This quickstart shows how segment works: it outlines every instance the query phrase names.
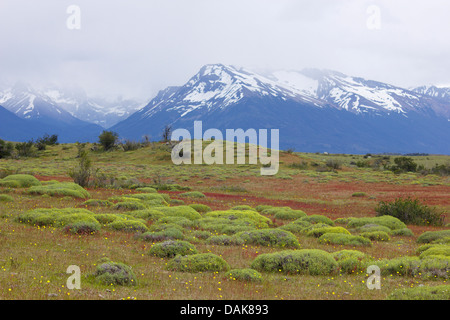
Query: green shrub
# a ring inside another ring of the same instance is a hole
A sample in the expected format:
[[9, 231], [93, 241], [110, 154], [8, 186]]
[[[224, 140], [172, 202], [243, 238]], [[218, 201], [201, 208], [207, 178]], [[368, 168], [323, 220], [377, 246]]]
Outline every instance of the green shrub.
[[425, 250], [420, 254], [420, 258], [424, 258], [430, 256], [445, 256], [449, 257], [450, 255], [450, 246], [448, 245], [434, 245], [429, 248]]
[[186, 203], [182, 200], [178, 199], [170, 199], [168, 203], [170, 204], [168, 205], [183, 205]]
[[247, 244], [266, 246], [291, 247], [297, 248], [301, 246], [300, 245], [296, 237], [290, 232], [278, 229], [262, 229], [260, 230], [244, 231], [236, 234], [235, 237], [239, 240]]
[[94, 274], [96, 280], [105, 285], [136, 285], [137, 283], [136, 277], [131, 267], [124, 264], [110, 261], [108, 261], [98, 265]]
[[401, 229], [393, 230], [389, 233], [393, 236], [408, 236], [410, 237], [414, 236], [413, 232], [409, 229], [408, 228], [405, 228]]
[[196, 230], [191, 233], [191, 234], [193, 238], [202, 239], [204, 240], [207, 239], [212, 236], [212, 233], [208, 231], [204, 230]]
[[157, 190], [155, 188], [149, 187], [139, 187], [141, 188], [136, 188], [135, 190], [140, 192], [149, 193], [157, 193]]
[[356, 192], [352, 194], [352, 197], [365, 197], [366, 195], [366, 193], [364, 192]]
[[149, 254], [162, 258], [166, 258], [167, 257], [171, 258], [177, 256], [175, 255], [180, 255], [185, 256], [183, 255], [197, 254], [198, 252], [194, 245], [186, 241], [174, 240], [170, 240], [155, 244], [149, 249]]
[[187, 218], [180, 216], [164, 216], [157, 220], [152, 226], [161, 225], [173, 224], [181, 226], [183, 228], [191, 228], [197, 226], [196, 220], [191, 220]]
[[230, 268], [227, 262], [222, 258], [214, 254], [210, 253], [199, 253], [201, 254], [196, 254], [184, 256], [177, 256], [168, 262], [168, 269], [181, 272], [217, 272], [229, 270]]
[[446, 301], [450, 300], [450, 285], [440, 285], [438, 286], [423, 286], [411, 288], [405, 288], [397, 289], [390, 293], [386, 300], [442, 300]]
[[202, 217], [196, 210], [189, 206], [176, 206], [172, 207], [158, 207], [154, 209], [157, 210], [161, 212], [166, 216], [173, 216], [184, 217], [191, 220], [196, 220], [201, 218]]
[[107, 200], [95, 199], [89, 199], [81, 204], [81, 205], [89, 207], [108, 207], [113, 205], [113, 203]]
[[113, 209], [118, 210], [132, 211], [135, 210], [143, 210], [147, 208], [147, 207], [144, 203], [136, 201], [126, 201], [124, 202], [120, 202], [116, 203], [113, 207]]
[[413, 275], [417, 273], [420, 262], [419, 257], [408, 256], [400, 257], [392, 259], [383, 259], [379, 261], [375, 261], [374, 264], [380, 267], [381, 273], [383, 275]]
[[367, 255], [364, 253], [360, 251], [356, 250], [342, 250], [338, 251], [331, 253], [333, 257], [334, 258], [338, 261], [343, 260], [349, 258], [363, 259], [367, 258]]
[[116, 220], [108, 224], [107, 225], [108, 228], [118, 231], [133, 232], [144, 232], [148, 231], [148, 230], [147, 226], [143, 223], [139, 221], [133, 220], [128, 220], [116, 219]]
[[330, 227], [316, 228], [315, 228], [307, 232], [306, 235], [309, 236], [318, 238], [324, 234], [327, 233], [338, 233], [351, 235], [349, 231], [342, 227], [334, 227], [328, 226]]
[[149, 221], [155, 221], [165, 216], [161, 211], [154, 209], [146, 209], [142, 210], [136, 210], [129, 212], [125, 213], [136, 218], [137, 218]]
[[0, 194], [0, 202], [12, 202], [14, 201], [13, 197], [9, 196], [10, 195]]
[[274, 218], [282, 220], [295, 220], [306, 216], [306, 213], [301, 210], [284, 210], [277, 212], [274, 216]]
[[245, 210], [241, 211], [237, 210], [229, 210], [225, 211], [212, 211], [205, 214], [204, 217], [219, 218], [224, 218], [230, 220], [237, 220], [241, 219], [246, 220], [250, 220], [254, 222], [255, 227], [260, 228], [267, 228], [271, 224], [271, 220], [255, 211], [249, 210]]
[[392, 230], [403, 229], [407, 227], [404, 223], [397, 218], [387, 215], [383, 216], [373, 217], [351, 218], [350, 218], [348, 223], [347, 226], [349, 228], [358, 228], [368, 224], [375, 224], [387, 227]]
[[100, 224], [97, 222], [91, 222], [82, 221], [78, 222], [72, 223], [67, 224], [64, 228], [64, 231], [70, 233], [75, 234], [79, 234], [88, 235], [96, 233], [100, 230]]
[[321, 223], [331, 225], [329, 226], [334, 226], [334, 222], [329, 218], [325, 216], [321, 215], [311, 215], [307, 216], [300, 218], [300, 220], [309, 222], [313, 224]]
[[213, 217], [206, 217], [198, 220], [198, 224], [200, 228], [214, 233], [232, 235], [242, 231], [248, 231], [256, 229], [257, 225], [256, 221], [245, 218], [235, 219], [224, 218], [218, 217], [219, 218]]
[[371, 241], [368, 239], [361, 236], [357, 236], [353, 235], [338, 233], [326, 233], [321, 236], [318, 238], [319, 243], [326, 244], [348, 245], [355, 246], [371, 246]]
[[191, 192], [187, 192], [179, 194], [180, 197], [197, 198], [203, 198], [207, 197], [202, 193], [197, 191], [189, 191]]
[[399, 198], [394, 201], [389, 203], [381, 201], [376, 208], [377, 216], [386, 216], [384, 215], [392, 216], [397, 218], [405, 223], [419, 225], [429, 225], [442, 226], [443, 222], [444, 216], [434, 208], [429, 207], [420, 203], [418, 199], [413, 200], [409, 198], [405, 199]]
[[279, 229], [287, 231], [298, 234], [303, 233], [305, 228], [309, 227], [310, 226], [309, 222], [303, 221], [301, 221], [305, 224], [297, 223], [293, 222], [285, 224], [277, 228]]
[[437, 240], [442, 239], [446, 237], [450, 237], [450, 230], [442, 230], [438, 231], [427, 231], [423, 233], [417, 238], [417, 242], [420, 243], [429, 243]]
[[390, 239], [389, 234], [383, 231], [374, 231], [370, 232], [364, 232], [359, 235], [370, 240], [375, 241], [389, 241]]
[[146, 232], [141, 235], [141, 240], [151, 242], [157, 242], [167, 240], [180, 240], [184, 238], [183, 232], [180, 229], [176, 228], [168, 228], [161, 231], [153, 232]]
[[232, 280], [242, 281], [259, 282], [262, 280], [262, 275], [257, 271], [253, 269], [247, 268], [243, 269], [234, 269], [230, 270], [227, 274], [227, 277]]
[[382, 231], [388, 233], [389, 235], [392, 231], [391, 229], [385, 226], [377, 225], [378, 224], [369, 223], [371, 224], [366, 224], [356, 229], [357, 232], [367, 232]]
[[6, 178], [0, 179], [0, 186], [14, 188], [26, 188], [36, 186], [41, 186], [41, 182], [38, 179], [31, 175], [23, 174], [14, 174], [4, 177]]
[[232, 210], [237, 210], [241, 211], [246, 210], [251, 210], [256, 211], [255, 209], [248, 205], [237, 205], [239, 206], [235, 206], [229, 209]]
[[203, 204], [190, 204], [189, 206], [195, 210], [200, 213], [204, 213], [212, 211], [210, 210], [212, 209], [208, 206]]
[[157, 202], [158, 203], [162, 204], [167, 205], [166, 201], [171, 199], [168, 196], [168, 195], [156, 193], [134, 193], [136, 194], [122, 196], [125, 198], [129, 198], [138, 199], [144, 201], [151, 201], [156, 200]]
[[251, 268], [261, 271], [274, 272], [279, 272], [296, 274], [327, 275], [332, 273], [337, 270], [338, 265], [332, 255], [325, 251], [316, 249], [305, 249], [301, 250], [288, 250], [272, 253], [262, 254], [256, 257], [251, 264]]
[[42, 194], [40, 195], [46, 194], [52, 196], [70, 196], [76, 198], [84, 198], [82, 199], [90, 198], [90, 194], [83, 188], [79, 185], [74, 183], [68, 182], [59, 183], [42, 186], [35, 186], [28, 189], [27, 193], [32, 194]]
[[270, 205], [259, 205], [255, 207], [255, 209], [256, 211], [261, 213], [265, 210], [273, 207]]
[[102, 214], [99, 213], [94, 215], [95, 219], [100, 223], [104, 225], [106, 225], [119, 219], [119, 220], [123, 220], [123, 219], [120, 215], [114, 214], [110, 214], [106, 213]]
[[99, 222], [95, 218], [93, 213], [85, 209], [76, 209], [72, 208], [58, 209], [55, 208], [51, 209], [36, 209], [21, 213], [17, 216], [17, 220], [20, 222], [38, 226], [44, 226], [63, 227], [70, 224], [81, 222], [96, 224], [100, 227]]
[[207, 243], [217, 245], [229, 246], [230, 245], [239, 245], [243, 244], [243, 241], [238, 238], [234, 236], [224, 235], [219, 235], [217, 236], [212, 236], [207, 239]]

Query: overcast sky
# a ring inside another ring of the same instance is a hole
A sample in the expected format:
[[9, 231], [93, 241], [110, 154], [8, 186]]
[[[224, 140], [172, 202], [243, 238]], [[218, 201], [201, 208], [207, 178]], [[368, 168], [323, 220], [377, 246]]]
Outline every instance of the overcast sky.
[[[90, 93], [150, 98], [166, 86], [183, 84], [205, 64], [220, 63], [242, 66], [252, 69], [300, 69], [307, 67], [333, 69], [347, 74], [407, 87], [425, 84], [450, 85], [450, 0], [309, 0], [69, 0], [0, 0], [0, 81], [21, 80], [36, 85], [51, 83], [80, 85]], [[72, 5], [78, 6], [80, 15], [67, 9]], [[69, 29], [79, 25], [80, 29]]]

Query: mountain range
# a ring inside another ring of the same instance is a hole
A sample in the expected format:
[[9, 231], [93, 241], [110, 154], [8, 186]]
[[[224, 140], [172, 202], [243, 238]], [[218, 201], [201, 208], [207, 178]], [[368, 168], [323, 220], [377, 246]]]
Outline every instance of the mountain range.
[[[10, 87], [0, 90], [0, 104], [2, 117], [0, 117], [0, 138], [15, 141], [23, 141], [37, 138], [45, 134], [57, 134], [60, 142], [72, 142], [81, 141], [95, 142], [99, 134], [106, 128], [111, 126], [124, 119], [142, 106], [137, 101], [129, 100], [120, 100], [108, 101], [104, 99], [88, 97], [84, 91], [78, 88], [62, 89], [54, 87], [49, 87], [39, 90], [34, 89], [30, 85], [19, 82]], [[11, 114], [6, 117], [8, 110]]]
[[436, 88], [432, 90], [423, 88], [406, 89], [375, 81], [349, 76], [335, 71], [312, 69], [297, 71], [284, 70], [271, 72], [257, 73], [241, 68], [219, 64], [205, 66], [183, 86], [169, 87], [161, 91], [143, 108], [110, 129], [129, 139], [141, 139], [144, 134], [159, 138], [164, 126], [169, 125], [174, 129], [183, 128], [192, 132], [194, 120], [203, 120], [203, 129], [216, 128], [225, 132], [225, 129], [280, 129], [280, 148], [308, 152], [361, 153], [382, 153], [386, 152], [407, 153], [419, 152], [448, 154], [450, 150], [450, 109], [449, 90]]
[[159, 141], [164, 127], [169, 124], [173, 129], [182, 128], [192, 131], [195, 120], [203, 120], [203, 130], [214, 128], [224, 131], [228, 129], [280, 129], [280, 148], [306, 152], [354, 153], [421, 153], [450, 154], [450, 88], [427, 86], [406, 89], [381, 82], [346, 75], [336, 71], [313, 69], [254, 72], [247, 69], [221, 64], [211, 64], [204, 66], [183, 85], [169, 87], [161, 91], [145, 106], [133, 100], [117, 100], [110, 102], [104, 99], [93, 99], [82, 91], [53, 88], [37, 91], [25, 85], [19, 84], [0, 92], [0, 130], [0, 138], [17, 141], [37, 136], [41, 133], [60, 134], [60, 142], [96, 141], [99, 133], [105, 128], [117, 132], [122, 139], [141, 140], [144, 135]]

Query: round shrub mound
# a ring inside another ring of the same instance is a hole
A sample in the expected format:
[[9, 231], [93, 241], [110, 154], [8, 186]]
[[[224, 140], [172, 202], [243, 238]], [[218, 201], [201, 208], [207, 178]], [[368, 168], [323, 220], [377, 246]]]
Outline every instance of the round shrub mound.
[[157, 193], [157, 190], [155, 188], [149, 187], [142, 187], [134, 189], [139, 192], [150, 193]]
[[363, 226], [367, 224], [375, 224], [387, 227], [392, 230], [402, 229], [407, 227], [404, 223], [397, 218], [387, 215], [384, 216], [374, 217], [350, 218], [348, 223], [347, 226], [349, 228], [358, 228]]
[[2, 179], [0, 179], [0, 186], [8, 187], [13, 188], [26, 188], [34, 186], [41, 186], [41, 182], [38, 179], [31, 175], [23, 174], [13, 174], [15, 175], [10, 175]]
[[442, 230], [438, 231], [427, 231], [423, 233], [417, 238], [417, 242], [420, 243], [429, 243], [446, 237], [450, 237], [450, 230]]
[[13, 202], [14, 200], [11, 196], [3, 194], [0, 194], [0, 202]]
[[68, 233], [83, 235], [89, 235], [97, 233], [100, 229], [100, 225], [99, 223], [80, 221], [81, 222], [77, 222], [68, 224], [64, 227], [64, 231]]
[[183, 205], [184, 206], [164, 207], [159, 207], [153, 208], [158, 211], [159, 211], [165, 215], [166, 216], [173, 216], [182, 217], [186, 218], [190, 220], [196, 220], [201, 218], [202, 216], [193, 208], [192, 207]]
[[197, 191], [189, 191], [191, 192], [187, 192], [179, 194], [180, 197], [197, 198], [203, 198], [207, 197], [202, 193]]
[[195, 210], [200, 213], [205, 213], [211, 211], [211, 208], [209, 206], [202, 204], [189, 204], [189, 206]]
[[255, 258], [251, 265], [251, 268], [261, 271], [272, 272], [279, 272], [296, 274], [327, 275], [336, 271], [338, 267], [337, 263], [330, 253], [317, 249], [304, 249], [302, 250], [288, 250], [272, 253], [262, 254]]
[[177, 256], [169, 261], [167, 266], [169, 270], [184, 272], [215, 272], [226, 271], [230, 269], [228, 263], [222, 258], [214, 254], [210, 253], [199, 253], [201, 254], [196, 254], [184, 256]]
[[207, 239], [207, 243], [217, 245], [222, 245], [226, 246], [233, 245], [239, 245], [243, 244], [243, 241], [240, 239], [234, 236], [224, 235], [219, 235], [215, 236], [211, 236]]
[[428, 286], [409, 288], [395, 289], [387, 298], [387, 300], [439, 300], [450, 301], [450, 285], [440, 285], [438, 286]]
[[151, 242], [157, 242], [167, 240], [180, 240], [184, 238], [183, 232], [180, 229], [176, 228], [168, 228], [160, 231], [152, 232], [153, 231], [143, 233], [140, 237], [141, 240]]
[[318, 238], [319, 243], [326, 244], [348, 245], [355, 246], [371, 246], [372, 244], [370, 240], [361, 236], [357, 236], [353, 235], [338, 233], [326, 233], [321, 236]]
[[307, 232], [306, 235], [309, 236], [318, 238], [319, 237], [326, 233], [335, 233], [348, 234], [349, 236], [350, 232], [349, 231], [342, 227], [326, 227], [322, 228], [315, 228]]
[[212, 211], [205, 214], [204, 217], [219, 218], [225, 218], [229, 220], [246, 219], [251, 220], [255, 223], [255, 227], [260, 228], [267, 228], [271, 224], [271, 220], [255, 211], [251, 210], [226, 210], [224, 211]]
[[138, 201], [126, 201], [124, 202], [120, 202], [116, 203], [113, 207], [113, 209], [118, 210], [130, 211], [137, 210], [143, 210], [147, 208], [147, 207], [145, 204]]
[[241, 210], [239, 211], [246, 210], [251, 210], [255, 211], [257, 210], [248, 205], [237, 205], [239, 206], [235, 206], [229, 209], [232, 210]]
[[275, 213], [274, 218], [282, 220], [295, 220], [307, 216], [305, 212], [301, 210], [296, 210], [290, 209], [292, 210], [280, 210], [279, 212]]
[[248, 244], [264, 246], [292, 247], [295, 248], [301, 247], [296, 237], [290, 232], [278, 229], [263, 229], [259, 230], [246, 231], [240, 232], [235, 235], [236, 238], [244, 243]]
[[450, 246], [448, 245], [434, 245], [425, 250], [420, 254], [420, 258], [422, 258], [422, 259], [429, 256], [443, 256], [450, 257]]
[[390, 228], [376, 224], [370, 223], [372, 224], [366, 224], [362, 226], [357, 228], [356, 231], [361, 233], [364, 232], [383, 231], [389, 234], [390, 233], [393, 231]]
[[99, 264], [94, 275], [96, 280], [105, 285], [133, 285], [137, 284], [136, 277], [131, 267], [122, 263], [109, 261]]
[[340, 273], [346, 273], [350, 274], [364, 271], [366, 269], [367, 265], [368, 258], [365, 253], [355, 250], [342, 250], [337, 252], [332, 253], [333, 258], [337, 261]]
[[410, 237], [414, 236], [414, 234], [411, 230], [407, 228], [402, 228], [404, 229], [399, 229], [393, 230], [389, 233], [393, 236], [406, 236]]
[[149, 254], [162, 258], [166, 258], [167, 257], [171, 258], [177, 256], [175, 255], [180, 255], [184, 256], [186, 255], [197, 254], [198, 252], [194, 245], [186, 241], [174, 240], [170, 240], [155, 244], [149, 249]]
[[321, 215], [309, 215], [311, 216], [307, 216], [300, 218], [302, 221], [306, 221], [311, 223], [314, 224], [320, 223], [325, 224], [332, 226], [334, 226], [334, 222], [329, 218], [325, 216]]
[[119, 231], [132, 232], [144, 232], [148, 231], [148, 230], [147, 226], [143, 223], [139, 221], [133, 220], [128, 220], [118, 219], [114, 221], [108, 224], [107, 223], [107, 227], [113, 230]]
[[63, 227], [69, 224], [80, 222], [98, 224], [98, 228], [100, 226], [99, 222], [95, 218], [93, 213], [85, 209], [79, 209], [69, 208], [59, 209], [54, 208], [50, 209], [38, 209], [32, 210], [22, 213], [18, 214], [17, 220], [20, 222], [38, 226], [44, 226]]
[[90, 199], [80, 204], [87, 207], [108, 207], [113, 205], [113, 203], [107, 200], [95, 199]]
[[262, 280], [262, 274], [257, 271], [253, 269], [247, 268], [243, 268], [245, 269], [234, 269], [230, 270], [227, 274], [227, 277], [232, 280], [242, 281], [259, 282]]
[[87, 191], [79, 185], [75, 183], [69, 182], [65, 182], [63, 183], [58, 183], [47, 185], [30, 187], [27, 192], [30, 194], [39, 194], [43, 195], [46, 194], [52, 196], [70, 196], [70, 197], [86, 199], [91, 197], [88, 191]]
[[255, 221], [250, 219], [242, 218], [237, 219], [221, 218], [208, 217], [197, 220], [199, 227], [205, 231], [207, 231], [218, 234], [223, 234], [232, 235], [244, 231], [248, 231], [256, 229], [257, 225]]
[[364, 232], [359, 235], [370, 240], [375, 241], [389, 241], [390, 239], [389, 234], [383, 231], [374, 231], [370, 232]]

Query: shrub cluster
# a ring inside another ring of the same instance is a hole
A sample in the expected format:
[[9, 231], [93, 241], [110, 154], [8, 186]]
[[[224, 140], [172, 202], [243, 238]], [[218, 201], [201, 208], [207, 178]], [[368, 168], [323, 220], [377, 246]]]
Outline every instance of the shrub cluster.
[[409, 198], [405, 199], [399, 198], [392, 202], [388, 203], [381, 201], [376, 208], [377, 216], [386, 216], [384, 215], [392, 216], [397, 218], [405, 223], [419, 225], [429, 225], [442, 226], [444, 216], [435, 209], [422, 204], [420, 202], [418, 199], [413, 199], [415, 200]]

